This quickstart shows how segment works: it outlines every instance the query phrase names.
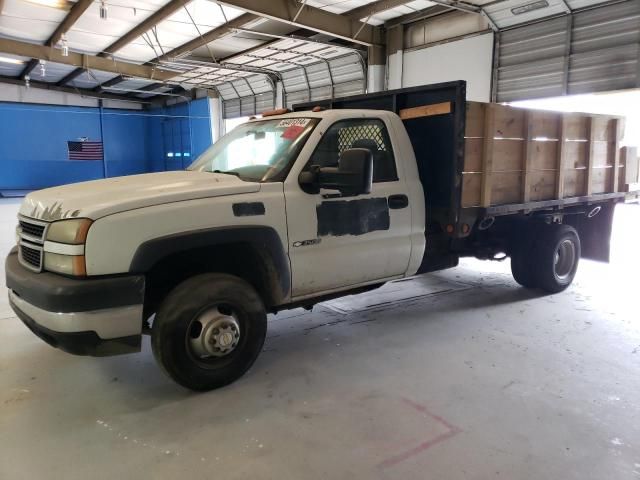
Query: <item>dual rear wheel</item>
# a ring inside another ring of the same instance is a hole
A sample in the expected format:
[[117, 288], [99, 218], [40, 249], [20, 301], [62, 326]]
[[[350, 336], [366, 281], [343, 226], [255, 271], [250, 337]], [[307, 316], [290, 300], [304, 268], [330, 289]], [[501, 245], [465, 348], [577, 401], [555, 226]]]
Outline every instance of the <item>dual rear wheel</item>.
[[577, 231], [569, 225], [555, 224], [542, 224], [535, 227], [528, 228], [511, 255], [511, 269], [515, 280], [521, 285], [528, 288], [539, 288], [550, 293], [557, 293], [566, 289], [573, 281], [576, 274], [581, 253], [581, 245]]

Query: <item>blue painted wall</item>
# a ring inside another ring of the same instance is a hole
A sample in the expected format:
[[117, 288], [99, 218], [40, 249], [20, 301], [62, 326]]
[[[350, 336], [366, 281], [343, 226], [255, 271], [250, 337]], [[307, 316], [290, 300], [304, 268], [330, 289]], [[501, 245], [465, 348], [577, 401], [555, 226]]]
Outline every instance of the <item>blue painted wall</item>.
[[184, 168], [211, 144], [211, 122], [207, 98], [186, 104], [144, 111], [90, 108], [12, 103], [0, 103], [0, 190], [30, 190], [94, 179], [103, 178], [105, 165], [99, 161], [68, 161], [67, 141], [85, 137], [98, 141], [102, 138], [104, 145], [106, 169], [108, 177]]
[[150, 165], [151, 171], [177, 170], [185, 168], [212, 144], [212, 128], [208, 99], [200, 99], [188, 103], [184, 103], [169, 107], [150, 110], [149, 133]]

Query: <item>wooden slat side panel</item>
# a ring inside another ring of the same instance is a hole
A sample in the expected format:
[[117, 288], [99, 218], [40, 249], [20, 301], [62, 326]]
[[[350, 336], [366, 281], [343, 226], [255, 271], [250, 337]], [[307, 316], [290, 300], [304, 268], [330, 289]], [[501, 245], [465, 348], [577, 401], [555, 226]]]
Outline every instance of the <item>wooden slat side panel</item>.
[[613, 167], [615, 159], [616, 144], [612, 142], [594, 141], [593, 144], [593, 168], [608, 167], [606, 166]]
[[532, 119], [532, 126], [531, 137], [537, 139], [558, 140], [559, 124], [562, 121], [563, 115], [555, 112], [531, 111]]
[[615, 193], [620, 191], [620, 173], [620, 160], [621, 154], [620, 145], [621, 139], [624, 134], [624, 127], [622, 119], [615, 119], [614, 126], [614, 139], [613, 146], [614, 150], [613, 155], [613, 171], [611, 189], [612, 192]]
[[402, 120], [406, 120], [429, 116], [449, 114], [452, 110], [451, 102], [445, 102], [443, 103], [426, 105], [404, 109], [400, 109], [399, 115]]
[[479, 138], [465, 138], [465, 153], [464, 172], [482, 172], [482, 156], [484, 139], [481, 137]]
[[592, 177], [591, 194], [611, 193], [609, 192], [612, 180], [613, 172], [613, 167], [606, 167], [604, 168], [594, 168], [592, 171]]
[[584, 196], [586, 193], [585, 189], [586, 183], [587, 169], [569, 169], [565, 171], [565, 180], [564, 184], [565, 198], [580, 196]]
[[465, 138], [482, 138], [484, 135], [484, 104], [477, 102], [467, 102], [466, 111], [466, 121]]
[[522, 147], [523, 163], [523, 170], [521, 192], [521, 199], [522, 203], [526, 203], [530, 201], [530, 197], [533, 165], [533, 148], [534, 148], [532, 140], [535, 121], [535, 116], [534, 112], [525, 112], [524, 119], [524, 138]]
[[519, 171], [514, 171], [512, 172], [503, 172], [493, 173], [492, 205], [502, 205], [512, 203], [519, 203], [521, 196], [521, 189], [523, 172]]
[[621, 152], [621, 162], [624, 167], [623, 171], [624, 175], [622, 184], [626, 186], [633, 184], [640, 183], [640, 161], [638, 157], [638, 149], [635, 147], [624, 147]]
[[569, 141], [589, 141], [589, 123], [588, 118], [582, 115], [574, 114], [567, 114], [566, 137]]
[[523, 148], [524, 140], [520, 139], [494, 139], [493, 144], [493, 172], [516, 171], [520, 171], [524, 170], [524, 159]]
[[586, 163], [587, 170], [586, 175], [586, 181], [585, 190], [587, 196], [592, 195], [594, 186], [593, 184], [594, 162], [595, 152], [594, 154], [596, 131], [597, 126], [596, 121], [593, 117], [589, 117], [587, 121], [588, 129], [588, 143]]
[[566, 136], [568, 125], [568, 117], [562, 117], [559, 122], [558, 127], [558, 142], [556, 150], [557, 167], [556, 174], [556, 180], [555, 184], [556, 188], [555, 193], [555, 198], [560, 199], [565, 198], [565, 186], [564, 186], [568, 161], [567, 148], [568, 144]]
[[567, 156], [566, 161], [566, 168], [570, 169], [581, 168], [586, 168], [587, 164], [587, 151], [589, 146], [588, 142], [576, 141], [566, 141], [565, 147]]
[[491, 205], [493, 182], [492, 174], [493, 170], [495, 127], [495, 118], [497, 106], [493, 104], [485, 104], [484, 127], [484, 135], [482, 159], [482, 181], [480, 205], [486, 207]]
[[557, 170], [558, 158], [557, 160], [559, 144], [561, 142], [555, 141], [531, 141], [532, 169], [537, 170]]
[[478, 172], [474, 173], [469, 173], [465, 172], [462, 176], [462, 191], [461, 206], [464, 208], [475, 207], [480, 206], [480, 199], [482, 184], [482, 173]]
[[525, 118], [526, 110], [500, 105], [493, 105], [494, 113], [494, 124], [493, 133], [496, 138], [516, 139], [523, 139], [525, 135]]
[[550, 200], [595, 194], [616, 192], [627, 183], [626, 155], [620, 153], [619, 144], [623, 134], [624, 118], [601, 115], [573, 114], [527, 110], [500, 105], [492, 105], [467, 102], [466, 147], [463, 181], [462, 207], [500, 205], [505, 203]]
[[556, 179], [557, 175], [555, 170], [541, 171], [540, 170], [531, 172], [531, 175], [529, 201], [536, 201], [551, 200], [556, 198], [555, 194], [556, 190]]

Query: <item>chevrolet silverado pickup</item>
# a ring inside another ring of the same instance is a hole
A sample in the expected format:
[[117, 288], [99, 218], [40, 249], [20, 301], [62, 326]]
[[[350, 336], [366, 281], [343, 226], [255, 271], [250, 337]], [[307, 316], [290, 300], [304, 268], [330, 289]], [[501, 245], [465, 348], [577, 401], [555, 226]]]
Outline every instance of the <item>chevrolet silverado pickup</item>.
[[638, 165], [633, 149], [619, 148], [624, 119], [615, 117], [528, 111], [500, 105], [466, 102], [464, 81], [298, 105], [294, 111], [272, 111], [239, 126], [211, 146], [186, 170], [105, 179], [46, 189], [28, 194], [19, 210], [16, 245], [5, 262], [11, 308], [30, 330], [52, 346], [79, 355], [103, 356], [140, 351], [142, 334], [150, 334], [154, 357], [169, 376], [184, 387], [199, 391], [214, 389], [236, 380], [252, 366], [264, 344], [268, 314], [372, 289], [390, 281], [456, 266], [461, 256], [500, 260], [509, 257], [515, 281], [526, 287], [556, 293], [571, 285], [581, 256], [607, 261], [614, 204], [637, 198]]

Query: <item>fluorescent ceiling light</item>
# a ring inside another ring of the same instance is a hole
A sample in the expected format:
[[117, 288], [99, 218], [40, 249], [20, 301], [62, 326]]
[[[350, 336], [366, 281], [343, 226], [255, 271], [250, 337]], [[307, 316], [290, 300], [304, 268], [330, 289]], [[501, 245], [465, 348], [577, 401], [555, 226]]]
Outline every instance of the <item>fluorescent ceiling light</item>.
[[512, 15], [518, 15], [527, 13], [536, 10], [544, 8], [549, 7], [549, 4], [547, 0], [540, 0], [531, 3], [516, 7], [511, 9]]
[[65, 10], [69, 10], [74, 3], [67, 0], [23, 0], [30, 3], [48, 7], [60, 9]]
[[0, 55], [0, 62], [5, 63], [20, 65], [24, 64], [24, 61], [12, 58], [6, 57], [1, 57]]

